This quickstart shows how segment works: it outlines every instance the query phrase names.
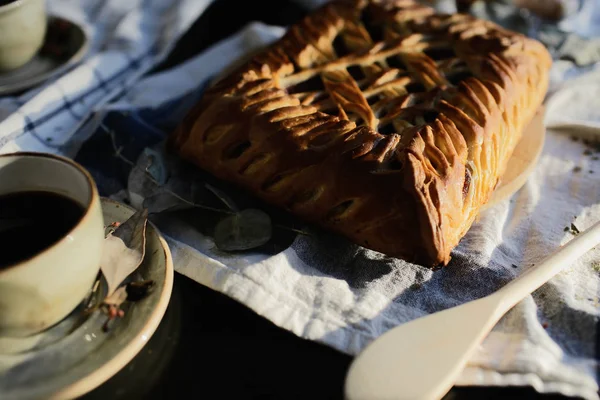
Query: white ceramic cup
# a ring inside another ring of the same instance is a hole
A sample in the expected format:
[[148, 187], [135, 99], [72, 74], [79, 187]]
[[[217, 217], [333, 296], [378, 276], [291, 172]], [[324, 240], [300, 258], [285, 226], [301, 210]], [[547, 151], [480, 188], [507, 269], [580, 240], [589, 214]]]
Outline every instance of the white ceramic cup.
[[21, 67], [34, 57], [41, 47], [45, 38], [47, 26], [47, 18], [45, 6], [45, 0], [15, 0], [0, 7], [0, 73]]
[[[73, 161], [57, 156], [38, 153], [14, 153], [0, 156], [0, 195], [26, 191], [46, 191], [66, 196], [83, 206], [85, 211], [80, 221], [60, 240], [48, 248], [32, 256], [28, 259], [0, 269], [0, 336], [19, 337], [27, 336], [43, 331], [61, 320], [77, 307], [89, 292], [98, 274], [104, 237], [104, 225], [99, 196], [93, 179], [85, 169]], [[0, 257], [2, 257], [2, 246], [0, 242]]]

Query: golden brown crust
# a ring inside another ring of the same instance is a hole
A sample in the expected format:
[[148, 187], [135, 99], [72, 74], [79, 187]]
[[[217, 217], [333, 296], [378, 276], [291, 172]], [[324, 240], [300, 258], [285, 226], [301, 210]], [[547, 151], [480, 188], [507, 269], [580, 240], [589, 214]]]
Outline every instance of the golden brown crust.
[[500, 177], [526, 123], [533, 117], [545, 94], [551, 58], [545, 48], [536, 41], [466, 15], [436, 15], [432, 9], [410, 0], [332, 1], [291, 28], [283, 38], [209, 90], [169, 139], [177, 153], [218, 177], [241, 185], [265, 200], [341, 234], [366, 247], [428, 266], [448, 263], [453, 248], [470, 227], [481, 205], [486, 202]]

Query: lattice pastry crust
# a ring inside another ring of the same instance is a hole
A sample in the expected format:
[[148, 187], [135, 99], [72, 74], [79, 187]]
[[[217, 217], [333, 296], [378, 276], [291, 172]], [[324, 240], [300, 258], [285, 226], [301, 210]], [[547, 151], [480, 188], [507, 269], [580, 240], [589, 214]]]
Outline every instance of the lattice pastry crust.
[[180, 155], [218, 177], [242, 185], [261, 198], [345, 236], [362, 246], [428, 266], [448, 263], [453, 248], [465, 234], [496, 185], [524, 128], [544, 99], [551, 59], [542, 44], [488, 22], [463, 14], [442, 15], [412, 0], [333, 1], [292, 27], [284, 37], [209, 90], [170, 137], [170, 144]]

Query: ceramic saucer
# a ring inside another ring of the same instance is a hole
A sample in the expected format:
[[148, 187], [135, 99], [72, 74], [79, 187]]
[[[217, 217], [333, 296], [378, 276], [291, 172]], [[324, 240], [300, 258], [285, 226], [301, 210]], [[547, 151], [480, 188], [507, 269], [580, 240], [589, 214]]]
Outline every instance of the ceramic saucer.
[[15, 70], [0, 74], [0, 96], [21, 91], [41, 83], [61, 73], [81, 60], [89, 48], [89, 39], [84, 29], [75, 23], [62, 17], [49, 16], [46, 36], [42, 48], [35, 57], [23, 66]]
[[[138, 280], [154, 280], [156, 286], [148, 296], [139, 301], [126, 303], [124, 317], [111, 323], [109, 332], [102, 331], [107, 316], [99, 311], [88, 315], [82, 313], [83, 304], [62, 322], [42, 333], [28, 338], [12, 338], [0, 337], [0, 398], [4, 400], [22, 399], [61, 399], [78, 397], [92, 390], [110, 378], [128, 363], [143, 347], [158, 327], [168, 305], [173, 285], [173, 265], [168, 245], [150, 222], [147, 227], [146, 255], [142, 264], [135, 273]], [[102, 199], [105, 226], [117, 221], [123, 222], [135, 212], [132, 208], [108, 199]]]

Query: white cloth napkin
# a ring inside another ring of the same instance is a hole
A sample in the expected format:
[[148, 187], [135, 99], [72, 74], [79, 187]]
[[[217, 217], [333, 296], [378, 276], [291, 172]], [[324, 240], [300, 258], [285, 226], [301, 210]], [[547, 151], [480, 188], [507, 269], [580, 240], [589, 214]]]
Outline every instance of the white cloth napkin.
[[[564, 230], [572, 224], [581, 231], [600, 219], [600, 163], [595, 155], [583, 155], [589, 146], [571, 135], [579, 135], [578, 129], [571, 129], [566, 133], [549, 129], [543, 155], [527, 184], [512, 198], [483, 213], [453, 254], [453, 261], [448, 268], [435, 272], [358, 247], [337, 236], [315, 231], [309, 236], [298, 235], [290, 247], [274, 255], [249, 252], [238, 257], [217, 252], [211, 237], [202, 235], [191, 221], [165, 217], [154, 220], [169, 239], [177, 271], [244, 304], [276, 324], [302, 337], [324, 343], [348, 354], [357, 354], [371, 341], [398, 324], [481, 297], [496, 290], [571, 239], [573, 234]], [[518, 305], [501, 320], [472, 359], [458, 380], [458, 385], [530, 385], [542, 392], [555, 392], [592, 399], [598, 397], [596, 340], [599, 310], [600, 248], [587, 254]], [[174, 70], [143, 79], [117, 103], [110, 106], [114, 109], [128, 109], [163, 104], [174, 98], [188, 95], [194, 88], [184, 85], [183, 80], [199, 83], [208, 81], [242, 52], [250, 51], [279, 37], [282, 29], [253, 23], [241, 32]], [[556, 81], [555, 101], [548, 104], [548, 121], [577, 120], [580, 124], [600, 119], [600, 105], [592, 88], [600, 85], [598, 74], [588, 73], [569, 84], [561, 85]], [[133, 176], [130, 189], [139, 206], [146, 194]], [[440, 335], [444, 335], [444, 327], [439, 327]]]
[[0, 154], [23, 150], [58, 153], [74, 155], [81, 143], [92, 133], [100, 118], [89, 119], [110, 100], [126, 89], [165, 57], [180, 37], [213, 0], [182, 0], [176, 1], [148, 0], [48, 0], [48, 14], [63, 16], [81, 25], [90, 37], [90, 49], [84, 61], [57, 79], [52, 80], [17, 97], [0, 97]]

